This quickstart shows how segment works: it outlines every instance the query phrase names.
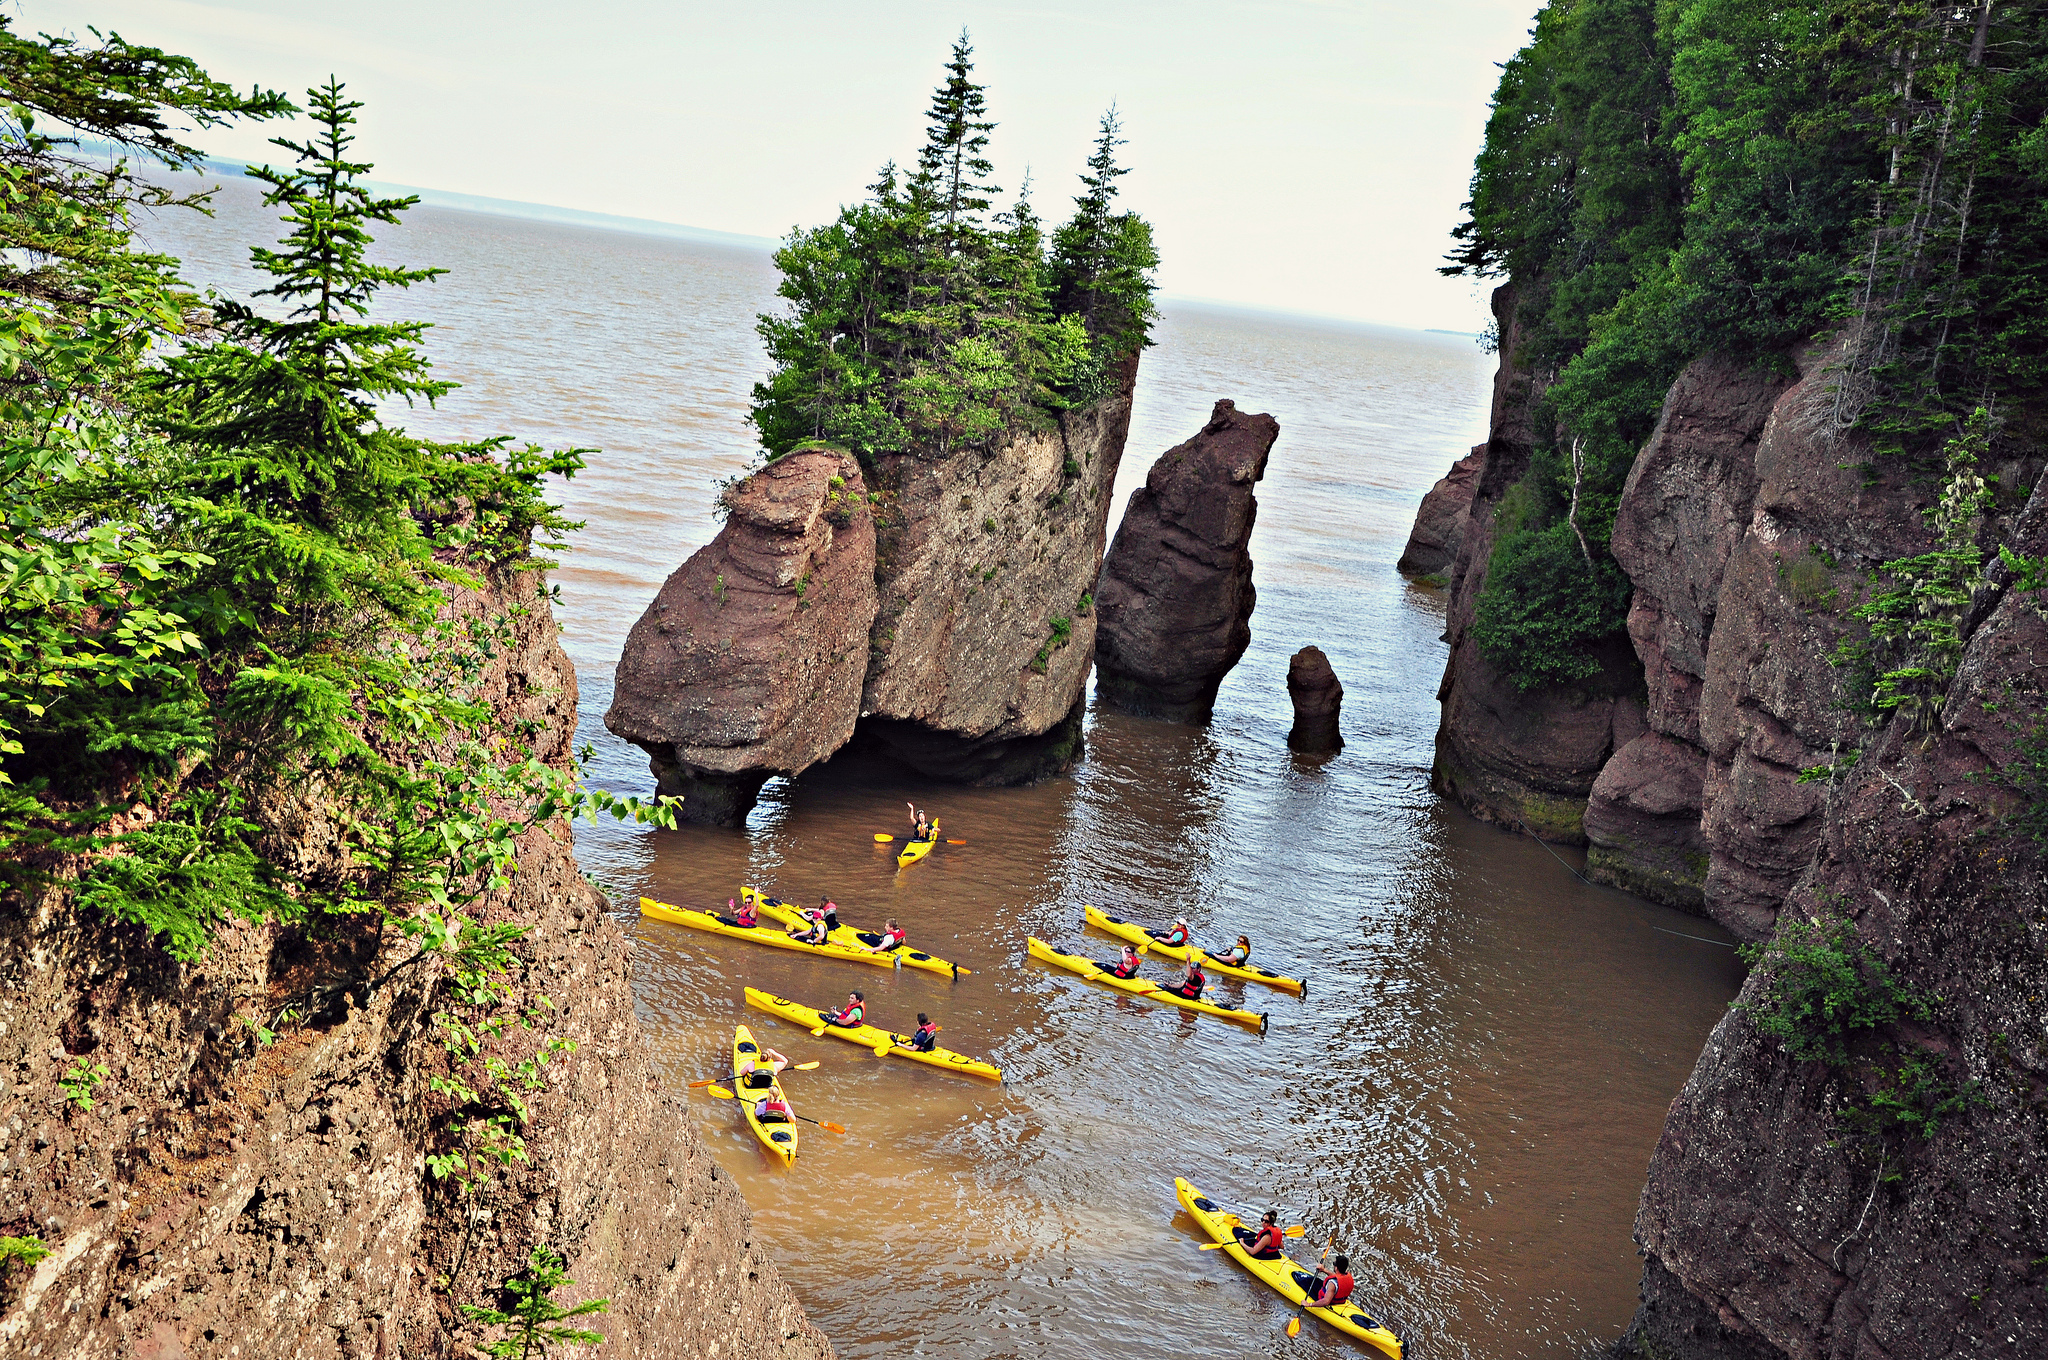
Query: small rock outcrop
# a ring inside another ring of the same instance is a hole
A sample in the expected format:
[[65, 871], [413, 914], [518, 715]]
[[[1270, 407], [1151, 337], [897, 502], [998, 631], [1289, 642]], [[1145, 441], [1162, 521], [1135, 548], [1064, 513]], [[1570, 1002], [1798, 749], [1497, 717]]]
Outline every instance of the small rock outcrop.
[[1280, 426], [1270, 415], [1241, 413], [1228, 399], [1217, 401], [1207, 425], [1194, 437], [1162, 454], [1131, 498], [1103, 568], [1095, 599], [1103, 620], [1095, 643], [1099, 698], [1129, 712], [1177, 721], [1206, 721], [1221, 682], [1250, 644], [1249, 618], [1256, 600], [1248, 544], [1258, 509], [1253, 488], [1262, 477]]
[[1480, 444], [1453, 465], [1448, 474], [1433, 485], [1425, 495], [1416, 516], [1407, 545], [1397, 564], [1397, 571], [1412, 575], [1446, 575], [1458, 559], [1470, 519], [1473, 498], [1485, 465], [1486, 444]]
[[1286, 742], [1290, 749], [1301, 754], [1319, 755], [1334, 753], [1344, 746], [1339, 727], [1343, 689], [1326, 656], [1317, 646], [1307, 646], [1296, 652], [1290, 660], [1286, 684], [1296, 714]]
[[608, 729], [647, 750], [662, 793], [682, 796], [686, 821], [738, 826], [771, 775], [796, 773], [827, 758], [846, 741], [854, 729], [876, 611], [875, 530], [858, 463], [846, 452], [820, 448], [791, 452], [740, 483], [726, 495], [727, 521], [720, 533], [672, 574], [631, 631], [621, 655], [612, 705], [603, 718]]

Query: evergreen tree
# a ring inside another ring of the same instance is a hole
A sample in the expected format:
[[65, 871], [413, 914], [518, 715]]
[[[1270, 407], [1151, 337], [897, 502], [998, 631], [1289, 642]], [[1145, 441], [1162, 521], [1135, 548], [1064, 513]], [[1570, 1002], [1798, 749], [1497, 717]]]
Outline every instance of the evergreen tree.
[[1113, 104], [1102, 117], [1094, 151], [1081, 178], [1084, 191], [1075, 198], [1075, 214], [1054, 233], [1048, 278], [1056, 311], [1078, 315], [1096, 344], [1097, 361], [1115, 360], [1148, 344], [1149, 325], [1154, 316], [1151, 274], [1159, 262], [1148, 223], [1132, 214], [1112, 212], [1118, 189], [1115, 181], [1129, 170], [1116, 164], [1116, 148], [1124, 145], [1117, 111]]
[[917, 170], [911, 182], [912, 192], [926, 202], [940, 225], [942, 248], [947, 257], [957, 253], [964, 240], [970, 240], [999, 190], [987, 180], [994, 170], [985, 153], [995, 124], [987, 119], [985, 87], [972, 81], [972, 46], [964, 28], [952, 47], [946, 78], [934, 93], [927, 117], [926, 141], [919, 154]]

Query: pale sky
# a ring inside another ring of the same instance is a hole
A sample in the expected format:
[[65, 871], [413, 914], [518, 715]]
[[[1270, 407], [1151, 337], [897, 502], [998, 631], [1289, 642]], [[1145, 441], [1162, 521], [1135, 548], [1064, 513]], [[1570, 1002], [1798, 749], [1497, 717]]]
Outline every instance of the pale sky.
[[[967, 0], [783, 0], [779, 3], [657, 3], [647, 0], [100, 0], [7, 0], [19, 31], [104, 29], [199, 59], [217, 78], [298, 92], [334, 72], [366, 103], [358, 150], [383, 181], [768, 237], [827, 220], [889, 159], [912, 160], [922, 137], [922, 115], [954, 34], [968, 26], [993, 117], [997, 184], [1013, 193], [1028, 164], [1043, 217], [1064, 218], [1101, 111], [1115, 100], [1126, 127], [1124, 203], [1152, 220], [1163, 257], [1159, 283], [1167, 295], [1417, 327], [1482, 330], [1484, 290], [1434, 274], [1464, 198], [1498, 68], [1522, 43], [1539, 0], [1294, 0], [1277, 3], [974, 3]], [[224, 158], [274, 159], [262, 130], [210, 133], [202, 143]]]

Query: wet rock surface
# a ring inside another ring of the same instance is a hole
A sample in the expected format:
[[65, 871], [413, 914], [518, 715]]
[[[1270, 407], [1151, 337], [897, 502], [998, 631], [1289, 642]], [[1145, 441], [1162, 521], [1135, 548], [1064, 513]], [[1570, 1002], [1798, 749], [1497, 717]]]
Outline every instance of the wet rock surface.
[[[526, 1130], [530, 1159], [493, 1174], [474, 1206], [425, 1169], [452, 1104], [430, 1081], [447, 1070], [430, 967], [407, 968], [376, 989], [367, 985], [414, 951], [366, 915], [318, 932], [228, 923], [200, 962], [181, 966], [131, 929], [78, 913], [59, 889], [0, 904], [0, 1232], [41, 1234], [53, 1254], [0, 1282], [0, 1356], [101, 1358], [457, 1356], [492, 1338], [457, 1312], [458, 1304], [491, 1302], [536, 1242], [560, 1251], [574, 1279], [557, 1301], [610, 1298], [597, 1356], [829, 1356], [832, 1352], [756, 1245], [743, 1199], [695, 1136], [687, 1110], [653, 1073], [631, 998], [629, 941], [576, 866], [565, 825], [528, 832], [515, 885], [476, 904], [478, 919], [528, 925], [513, 986], [521, 1007], [552, 997], [546, 1030], [578, 1046], [550, 1063]], [[541, 758], [563, 763], [574, 726], [576, 680], [533, 576], [499, 575], [457, 610], [505, 615], [513, 637], [491, 665], [489, 698], [506, 731], [531, 731]], [[313, 868], [337, 850], [338, 834], [310, 787], [279, 798], [259, 813]], [[90, 1111], [61, 1099], [55, 1079], [82, 1056], [109, 1069]], [[304, 1024], [278, 1022], [279, 1009], [339, 980]], [[514, 1026], [505, 1054], [513, 1062], [530, 1055], [536, 1037]], [[275, 1043], [260, 1043], [250, 1021], [278, 1027]], [[472, 1207], [490, 1216], [468, 1233]]]
[[1098, 699], [1134, 713], [1177, 721], [1206, 721], [1222, 681], [1250, 644], [1249, 618], [1256, 600], [1248, 542], [1258, 512], [1254, 487], [1262, 477], [1280, 426], [1270, 415], [1240, 413], [1232, 400], [1217, 400], [1207, 424], [1195, 436], [1161, 455], [1129, 502], [1095, 591], [1102, 621], [1095, 640]]
[[1287, 689], [1294, 708], [1294, 721], [1287, 738], [1289, 748], [1298, 753], [1316, 755], [1334, 753], [1344, 745], [1339, 728], [1343, 688], [1321, 648], [1310, 646], [1301, 649], [1291, 657], [1287, 678]]
[[603, 719], [610, 730], [647, 750], [662, 793], [682, 796], [685, 820], [718, 825], [740, 825], [767, 777], [800, 772], [836, 752], [854, 730], [876, 608], [874, 524], [858, 464], [844, 451], [792, 451], [729, 491], [725, 527], [671, 576], [629, 634], [618, 667], [613, 703]]
[[1453, 464], [1449, 473], [1430, 488], [1419, 507], [1410, 537], [1396, 566], [1399, 571], [1414, 575], [1440, 575], [1448, 572], [1458, 560], [1469, 522], [1472, 503], [1484, 466], [1487, 445], [1476, 445], [1469, 455]]

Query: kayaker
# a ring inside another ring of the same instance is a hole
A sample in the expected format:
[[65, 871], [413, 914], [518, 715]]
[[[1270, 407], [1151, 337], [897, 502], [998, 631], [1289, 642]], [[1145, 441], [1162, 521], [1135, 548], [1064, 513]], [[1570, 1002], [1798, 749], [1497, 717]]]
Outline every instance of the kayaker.
[[823, 1017], [824, 1023], [835, 1027], [858, 1028], [864, 1024], [864, 997], [860, 991], [854, 991], [849, 994], [848, 1003], [837, 1012], [829, 1016]]
[[1200, 967], [1198, 953], [1191, 953], [1188, 959], [1183, 977], [1177, 991], [1179, 995], [1191, 1000], [1199, 1000], [1207, 980]]
[[1182, 947], [1188, 944], [1190, 937], [1187, 919], [1183, 916], [1176, 918], [1171, 928], [1166, 931], [1157, 931], [1149, 930], [1145, 932], [1154, 939], [1170, 947]]
[[1254, 1259], [1271, 1260], [1283, 1258], [1284, 1234], [1277, 1224], [1278, 1211], [1270, 1208], [1262, 1217], [1259, 1228], [1254, 1232], [1239, 1226], [1234, 1228], [1235, 1236]]
[[780, 1096], [772, 1091], [755, 1102], [755, 1118], [762, 1123], [792, 1122], [789, 1104]]
[[1231, 967], [1243, 967], [1248, 960], [1251, 952], [1251, 943], [1246, 935], [1240, 935], [1234, 945], [1224, 952], [1218, 953], [1207, 951], [1211, 960]]
[[790, 929], [787, 933], [793, 938], [808, 944], [825, 944], [830, 932], [823, 909], [806, 914], [806, 924], [799, 927]]
[[916, 808], [914, 804], [908, 803], [913, 827], [913, 841], [929, 841], [932, 837], [932, 828], [924, 812]]
[[770, 1049], [763, 1051], [759, 1058], [767, 1063], [764, 1071], [760, 1060], [751, 1058], [744, 1060], [737, 1075], [743, 1088], [750, 1090], [767, 1090], [773, 1086], [776, 1077], [789, 1063], [789, 1059]]
[[1115, 964], [1103, 965], [1114, 977], [1127, 980], [1135, 976], [1138, 972], [1142, 961], [1134, 946], [1127, 943], [1122, 947], [1121, 955]]
[[888, 918], [884, 931], [879, 934], [862, 934], [859, 938], [870, 947], [873, 952], [889, 952], [907, 943], [907, 934], [894, 918]]
[[1319, 1265], [1315, 1273], [1313, 1286], [1307, 1290], [1308, 1304], [1317, 1307], [1333, 1307], [1348, 1300], [1353, 1291], [1354, 1281], [1349, 1271], [1348, 1256], [1339, 1253], [1334, 1258], [1328, 1271]]
[[907, 1047], [919, 1052], [931, 1052], [935, 1046], [938, 1026], [932, 1022], [926, 1013], [918, 1013], [918, 1026], [914, 1033], [906, 1040], [898, 1039], [898, 1046]]
[[727, 925], [750, 929], [758, 927], [757, 907], [753, 897], [749, 895], [742, 901], [728, 900], [729, 913], [718, 918]]
[[828, 898], [821, 898], [818, 910], [824, 921], [828, 932], [837, 929], [839, 925], [836, 904]]

